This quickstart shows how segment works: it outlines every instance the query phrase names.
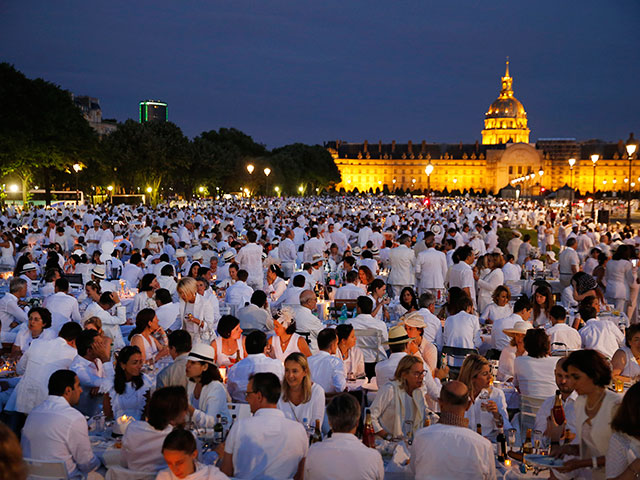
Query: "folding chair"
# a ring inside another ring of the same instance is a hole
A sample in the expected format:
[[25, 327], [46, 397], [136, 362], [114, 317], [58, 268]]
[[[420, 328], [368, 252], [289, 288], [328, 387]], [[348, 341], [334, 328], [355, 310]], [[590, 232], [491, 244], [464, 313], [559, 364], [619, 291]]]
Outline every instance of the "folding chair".
[[538, 411], [546, 399], [534, 397], [520, 394], [520, 429], [521, 435], [525, 434], [528, 428], [533, 429]]
[[450, 374], [450, 378], [455, 379], [458, 375], [462, 364], [467, 355], [472, 354], [479, 354], [477, 349], [457, 347], [447, 346], [443, 346], [442, 353], [446, 355], [446, 364], [449, 368]]
[[39, 460], [25, 457], [23, 460], [27, 466], [28, 475], [26, 480], [68, 480], [68, 475], [64, 461], [56, 460]]
[[381, 354], [382, 332], [377, 329], [370, 328], [368, 329], [354, 329], [354, 333], [356, 337], [356, 346], [364, 352], [366, 350], [370, 351], [376, 355], [375, 363], [384, 359]]
[[228, 408], [231, 415], [236, 415], [236, 419], [239, 419], [252, 416], [249, 404], [235, 403], [228, 403]]

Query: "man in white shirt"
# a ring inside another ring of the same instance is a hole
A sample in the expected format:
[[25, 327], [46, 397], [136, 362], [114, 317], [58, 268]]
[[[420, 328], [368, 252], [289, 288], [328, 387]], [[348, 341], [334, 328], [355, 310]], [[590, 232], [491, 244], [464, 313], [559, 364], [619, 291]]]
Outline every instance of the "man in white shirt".
[[225, 302], [229, 304], [241, 306], [241, 307], [250, 302], [250, 299], [254, 291], [247, 283], [248, 279], [248, 271], [240, 269], [237, 274], [238, 280], [227, 288], [225, 296]]
[[346, 377], [342, 360], [335, 355], [337, 350], [338, 340], [336, 332], [334, 328], [325, 328], [319, 332], [317, 339], [319, 351], [307, 359], [310, 371], [312, 381], [320, 385], [324, 390], [326, 394], [338, 393], [344, 391], [346, 387]]
[[234, 402], [246, 403], [245, 397], [248, 387], [249, 377], [254, 374], [260, 372], [270, 372], [275, 374], [281, 381], [284, 375], [284, 367], [281, 361], [265, 356], [265, 350], [267, 347], [267, 338], [265, 333], [260, 331], [255, 331], [246, 336], [245, 345], [247, 356], [228, 370], [227, 387], [229, 394]]
[[403, 357], [407, 356], [408, 344], [412, 339], [408, 337], [406, 330], [402, 325], [391, 327], [389, 334], [389, 339], [386, 343], [391, 351], [388, 359], [378, 362], [375, 366], [375, 371], [376, 381], [379, 388], [386, 384], [394, 378], [395, 372], [400, 361]]
[[[221, 471], [231, 477], [243, 479], [283, 478], [281, 479], [302, 478], [304, 461], [308, 448], [308, 440], [306, 432], [301, 423], [285, 418], [283, 412], [276, 408], [281, 392], [281, 380], [271, 372], [251, 374], [246, 389], [246, 400], [249, 404], [253, 416], [236, 420], [231, 428], [225, 443]], [[230, 372], [237, 368], [238, 363]]]
[[19, 301], [26, 296], [27, 290], [27, 282], [21, 278], [13, 278], [10, 282], [9, 291], [4, 297], [0, 298], [0, 338], [2, 343], [13, 343], [16, 337], [17, 331], [10, 331], [21, 324], [27, 324], [28, 320], [28, 315], [19, 305]]
[[274, 302], [271, 303], [274, 310], [288, 305], [300, 305], [300, 294], [303, 292], [306, 280], [303, 274], [296, 274], [290, 282], [289, 286], [285, 290], [283, 294]]
[[78, 302], [75, 297], [68, 294], [69, 288], [69, 281], [65, 278], [60, 278], [55, 281], [55, 293], [45, 300], [44, 305], [52, 314], [53, 319], [52, 326], [57, 330], [65, 323], [69, 321], [73, 321], [77, 323], [81, 323], [81, 315], [80, 317]]
[[236, 312], [236, 316], [240, 322], [240, 327], [244, 332], [248, 332], [252, 330], [260, 330], [266, 333], [273, 331], [274, 327], [272, 316], [268, 310], [268, 306], [266, 293], [260, 289], [253, 292], [250, 300], [250, 304], [240, 309]]
[[79, 480], [85, 478], [86, 474], [95, 470], [100, 466], [100, 461], [93, 453], [89, 439], [87, 423], [83, 414], [72, 406], [78, 404], [82, 390], [78, 377], [72, 370], [57, 370], [48, 379], [48, 397], [30, 413], [23, 428], [21, 444], [24, 456], [38, 460], [64, 461], [69, 478], [73, 480]]
[[83, 330], [76, 340], [76, 345], [78, 354], [68, 368], [75, 372], [80, 380], [80, 384], [83, 390], [76, 408], [86, 416], [91, 417], [101, 412], [103, 401], [103, 395], [99, 393], [101, 387], [114, 377], [113, 363], [109, 361], [110, 355], [111, 339], [101, 335], [95, 330]]
[[293, 230], [287, 229], [284, 235], [285, 238], [280, 242], [278, 249], [280, 258], [282, 262], [282, 267], [285, 278], [291, 278], [295, 269], [295, 267], [297, 256], [297, 248], [293, 241], [294, 235]]
[[299, 297], [300, 306], [293, 307], [296, 326], [296, 331], [300, 334], [308, 334], [309, 347], [312, 353], [316, 353], [318, 350], [317, 337], [319, 333], [324, 327], [322, 323], [312, 312], [316, 311], [317, 303], [317, 299], [315, 293], [311, 290], [303, 290]]
[[522, 243], [522, 239], [521, 238], [522, 234], [517, 230], [513, 230], [512, 233], [513, 237], [509, 241], [507, 247], [507, 252], [515, 258], [518, 256], [519, 248]]
[[521, 277], [522, 267], [515, 262], [515, 257], [509, 253], [505, 258], [505, 264], [502, 268], [505, 283], [518, 281]]
[[370, 297], [365, 296], [361, 296], [357, 298], [356, 317], [348, 319], [346, 323], [351, 324], [355, 330], [372, 329], [380, 330], [380, 335], [381, 343], [376, 353], [371, 347], [363, 350], [366, 374], [370, 378], [375, 374], [375, 363], [382, 359], [386, 359], [386, 354], [382, 342], [388, 341], [388, 334], [387, 325], [381, 320], [375, 318], [370, 314], [373, 310], [373, 302]]
[[256, 231], [250, 230], [246, 233], [248, 243], [239, 250], [236, 256], [236, 260], [241, 270], [246, 270], [248, 274], [247, 284], [254, 290], [263, 288], [263, 269], [262, 258], [263, 250], [262, 246], [255, 243], [257, 239]]
[[[506, 317], [494, 321], [491, 331], [491, 338], [490, 342], [492, 349], [497, 350], [497, 356], [505, 348], [510, 345], [511, 337], [504, 333], [504, 330], [514, 329], [513, 328], [517, 322], [526, 322], [530, 325], [529, 320], [532, 313], [532, 306], [530, 301], [527, 296], [522, 296], [514, 303], [514, 313]], [[526, 330], [520, 333], [526, 333]]]
[[27, 283], [27, 292], [26, 296], [30, 298], [33, 293], [33, 284], [37, 281], [38, 277], [37, 265], [34, 263], [28, 263], [23, 266], [21, 274], [19, 278], [24, 279]]
[[121, 279], [126, 281], [127, 286], [130, 288], [137, 288], [138, 285], [144, 273], [143, 271], [144, 263], [140, 254], [135, 252], [130, 258], [129, 262], [125, 264], [121, 275]]
[[305, 242], [303, 250], [303, 262], [308, 263], [313, 263], [313, 259], [314, 255], [320, 255], [322, 258], [326, 249], [326, 243], [322, 239], [318, 237], [318, 231], [317, 227], [310, 228], [309, 234], [310, 238]]
[[569, 238], [566, 243], [566, 248], [560, 252], [558, 259], [559, 259], [559, 278], [562, 288], [567, 287], [570, 283], [572, 276], [580, 270], [580, 261], [579, 256], [575, 249], [577, 244], [576, 238]]
[[160, 271], [160, 275], [156, 277], [158, 282], [161, 288], [168, 290], [173, 300], [176, 301], [178, 300], [177, 287], [177, 283], [174, 277], [174, 266], [169, 264], [162, 267]]
[[305, 461], [304, 472], [305, 480], [353, 479], [383, 480], [384, 468], [381, 455], [377, 450], [366, 447], [355, 435], [361, 416], [361, 410], [358, 401], [352, 396], [348, 394], [339, 394], [333, 398], [327, 407], [326, 411], [329, 423], [333, 433], [331, 438], [327, 438], [320, 442], [314, 444], [310, 447]]
[[459, 311], [455, 314], [450, 316], [446, 319], [443, 334], [443, 345], [447, 346], [470, 349], [475, 348], [479, 348], [482, 342], [480, 327], [478, 317], [470, 313], [473, 307], [470, 297], [464, 296], [458, 300], [458, 304], [454, 307]]
[[440, 351], [442, 348], [442, 332], [443, 330], [441, 321], [435, 314], [436, 297], [433, 293], [428, 291], [419, 296], [419, 308], [418, 312], [423, 318], [425, 325], [423, 335], [423, 337], [436, 346]]
[[597, 318], [597, 310], [592, 306], [584, 304], [579, 307], [579, 313], [581, 317], [586, 323], [579, 331], [582, 341], [582, 349], [593, 349], [598, 351], [604, 355], [610, 360], [617, 350], [624, 345], [625, 340], [624, 336], [616, 324], [608, 320], [601, 320]]
[[[563, 370], [562, 365], [567, 357], [561, 357], [554, 368], [556, 384], [561, 395], [561, 399], [565, 414], [566, 424], [566, 429], [576, 434], [574, 405], [578, 395], [573, 388], [573, 384], [568, 373]], [[546, 437], [550, 437], [551, 429], [548, 430], [552, 409], [555, 403], [556, 396], [554, 395], [547, 398], [540, 407], [536, 415], [534, 430], [543, 432]]]
[[358, 279], [358, 271], [352, 270], [346, 273], [346, 284], [343, 286], [337, 289], [334, 298], [341, 300], [355, 300], [364, 293], [362, 288], [361, 288], [355, 284]]
[[439, 423], [419, 430], [415, 433], [411, 451], [410, 467], [416, 478], [427, 478], [437, 480], [459, 479], [464, 480], [492, 480], [496, 478], [494, 454], [491, 442], [468, 427], [464, 415], [471, 405], [468, 389], [462, 382], [452, 381], [443, 386], [440, 395], [441, 414]]
[[414, 287], [415, 283], [415, 255], [411, 247], [411, 236], [404, 234], [398, 238], [399, 246], [391, 250], [389, 255], [390, 271], [387, 283], [392, 286], [394, 295], [398, 296], [403, 288], [407, 286]]
[[472, 301], [474, 309], [476, 305], [476, 290], [474, 273], [471, 266], [475, 260], [475, 256], [472, 249], [468, 246], [463, 246], [456, 249], [455, 255], [458, 257], [458, 263], [453, 265], [449, 271], [449, 287], [458, 287], [465, 291]]
[[428, 290], [444, 289], [444, 282], [447, 275], [448, 268], [445, 254], [439, 251], [434, 248], [435, 242], [435, 235], [431, 232], [427, 232], [424, 237], [424, 241], [427, 248], [418, 254], [416, 261], [416, 273], [419, 278], [418, 287], [418, 293], [422, 293]]
[[565, 323], [566, 317], [566, 309], [560, 305], [554, 305], [550, 310], [549, 314], [552, 326], [547, 329], [547, 334], [549, 335], [551, 344], [551, 350], [579, 350], [582, 346], [582, 339], [578, 331]]

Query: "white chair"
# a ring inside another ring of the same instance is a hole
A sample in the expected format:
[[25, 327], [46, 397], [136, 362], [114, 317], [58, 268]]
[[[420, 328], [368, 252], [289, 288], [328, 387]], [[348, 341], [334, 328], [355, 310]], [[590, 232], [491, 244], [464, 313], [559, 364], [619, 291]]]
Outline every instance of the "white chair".
[[228, 408], [231, 415], [236, 415], [236, 420], [239, 419], [248, 417], [252, 416], [249, 404], [235, 403], [228, 403]]
[[231, 307], [230, 305], [225, 303], [226, 304], [221, 303], [219, 306], [219, 312], [221, 316], [226, 315], [231, 315]]
[[105, 480], [155, 480], [157, 473], [151, 472], [146, 472], [130, 470], [124, 467], [120, 466], [111, 466], [107, 471], [105, 478]]
[[538, 411], [546, 399], [534, 397], [520, 394], [520, 433], [524, 436], [529, 428], [533, 429]]
[[66, 468], [65, 462], [57, 460], [53, 461], [45, 460], [39, 460], [25, 457], [23, 460], [27, 466], [28, 475], [26, 480], [68, 480], [68, 474]]
[[354, 329], [354, 333], [356, 337], [356, 346], [363, 351], [367, 350], [375, 354], [376, 357], [375, 362], [383, 360], [381, 353], [382, 332], [377, 329], [370, 328], [368, 329]]

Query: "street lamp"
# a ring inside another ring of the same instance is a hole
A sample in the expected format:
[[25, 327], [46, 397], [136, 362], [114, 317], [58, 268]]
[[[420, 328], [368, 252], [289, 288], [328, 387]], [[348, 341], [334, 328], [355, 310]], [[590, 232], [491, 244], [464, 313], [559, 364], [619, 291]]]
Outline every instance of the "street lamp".
[[247, 170], [250, 175], [252, 174], [255, 168], [254, 165], [250, 164], [249, 163], [246, 167]]
[[576, 158], [570, 158], [568, 161], [570, 168], [570, 181], [571, 191], [570, 206], [569, 211], [571, 215], [572, 213], [572, 205], [574, 196], [573, 183], [573, 166], [574, 166], [576, 162]]
[[599, 154], [592, 154], [590, 158], [593, 164], [593, 190], [594, 200], [592, 204], [592, 209], [591, 216], [594, 221], [596, 220], [595, 215], [595, 187], [596, 169], [596, 165], [599, 158]]
[[304, 189], [303, 185], [300, 185], [298, 189], [298, 190], [300, 193], [302, 195], [304, 191]]
[[76, 190], [76, 206], [78, 205], [79, 201], [78, 177], [79, 171], [83, 170], [82, 169], [82, 165], [78, 163], [75, 163], [72, 167], [76, 174], [75, 176]]
[[[631, 179], [632, 168], [632, 164], [633, 156], [636, 151], [637, 147], [633, 140], [633, 135], [628, 140], [626, 146], [627, 153], [629, 162], [629, 174], [628, 178]], [[627, 227], [631, 225], [630, 205], [631, 203], [631, 181], [628, 185], [627, 212], [627, 217], [626, 221]]]
[[425, 172], [427, 176], [428, 192], [428, 197], [430, 200], [431, 195], [430, 176], [434, 169], [434, 166], [433, 166], [430, 161], [429, 163], [425, 168]]

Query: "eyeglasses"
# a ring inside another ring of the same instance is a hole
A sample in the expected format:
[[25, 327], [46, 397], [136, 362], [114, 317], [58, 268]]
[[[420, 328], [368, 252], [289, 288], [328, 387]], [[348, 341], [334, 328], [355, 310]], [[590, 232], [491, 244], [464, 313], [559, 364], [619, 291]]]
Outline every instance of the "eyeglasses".
[[414, 376], [419, 378], [425, 376], [426, 372], [427, 371], [423, 370], [419, 372], [409, 372]]
[[251, 394], [254, 394], [258, 392], [252, 391], [246, 391], [245, 394], [245, 398], [249, 398], [247, 397]]

